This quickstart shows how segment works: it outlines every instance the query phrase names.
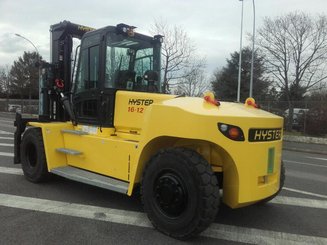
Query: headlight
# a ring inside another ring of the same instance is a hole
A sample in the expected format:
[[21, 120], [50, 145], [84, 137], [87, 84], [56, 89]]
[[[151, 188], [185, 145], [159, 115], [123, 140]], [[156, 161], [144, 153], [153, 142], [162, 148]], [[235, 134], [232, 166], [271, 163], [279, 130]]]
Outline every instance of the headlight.
[[218, 128], [220, 132], [228, 138], [235, 141], [244, 141], [244, 136], [243, 132], [241, 128], [237, 126], [223, 123], [218, 123]]

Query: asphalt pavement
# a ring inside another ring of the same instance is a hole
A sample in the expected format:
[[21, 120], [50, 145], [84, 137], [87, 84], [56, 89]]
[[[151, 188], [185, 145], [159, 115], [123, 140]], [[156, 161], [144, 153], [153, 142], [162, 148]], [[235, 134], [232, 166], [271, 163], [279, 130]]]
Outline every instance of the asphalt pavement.
[[327, 145], [325, 144], [316, 144], [310, 143], [312, 144], [306, 143], [296, 142], [288, 141], [284, 141], [283, 144], [283, 148], [284, 150], [301, 152], [312, 153], [327, 155]]

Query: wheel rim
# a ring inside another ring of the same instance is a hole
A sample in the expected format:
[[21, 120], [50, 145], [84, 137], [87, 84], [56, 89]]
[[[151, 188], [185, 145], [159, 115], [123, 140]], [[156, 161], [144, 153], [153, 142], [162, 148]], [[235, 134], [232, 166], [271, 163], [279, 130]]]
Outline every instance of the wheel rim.
[[36, 166], [37, 160], [37, 151], [35, 145], [31, 143], [29, 143], [28, 145], [27, 143], [26, 150], [26, 155], [27, 163], [31, 168], [32, 166], [32, 168]]
[[171, 172], [162, 173], [156, 180], [154, 187], [154, 193], [155, 201], [156, 205], [163, 214], [171, 218], [176, 218], [180, 216], [184, 211], [187, 207], [188, 197], [187, 189], [183, 180], [175, 173]]

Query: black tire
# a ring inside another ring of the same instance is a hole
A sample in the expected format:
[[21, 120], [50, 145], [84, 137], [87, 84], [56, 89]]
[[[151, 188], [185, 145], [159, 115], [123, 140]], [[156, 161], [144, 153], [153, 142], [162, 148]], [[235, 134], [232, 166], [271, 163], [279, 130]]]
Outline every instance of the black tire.
[[45, 154], [42, 134], [40, 128], [30, 128], [24, 133], [21, 145], [21, 160], [23, 173], [27, 180], [35, 183], [40, 182], [46, 181], [50, 175], [47, 168], [46, 158]]
[[280, 182], [280, 186], [277, 192], [273, 195], [262, 200], [258, 202], [258, 204], [263, 205], [267, 203], [276, 197], [281, 191], [284, 185], [285, 179], [285, 169], [283, 161], [281, 164]]
[[141, 188], [141, 192], [144, 209], [153, 225], [157, 229], [165, 234], [178, 239], [184, 240], [196, 235], [206, 229], [212, 223], [215, 218], [219, 208], [219, 188], [217, 178], [206, 160], [196, 152], [192, 150], [184, 148], [171, 148], [162, 150], [151, 159], [144, 172]]

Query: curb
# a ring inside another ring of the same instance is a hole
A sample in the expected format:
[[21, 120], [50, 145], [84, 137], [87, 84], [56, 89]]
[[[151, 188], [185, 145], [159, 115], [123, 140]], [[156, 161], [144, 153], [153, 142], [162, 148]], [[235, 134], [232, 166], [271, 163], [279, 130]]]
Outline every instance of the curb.
[[[283, 137], [283, 141], [286, 142], [298, 144], [307, 144], [314, 145], [317, 149], [313, 149], [305, 148], [305, 146], [294, 147], [290, 146], [285, 146], [285, 144], [283, 144], [283, 150], [293, 151], [300, 152], [318, 154], [327, 155], [327, 138], [310, 137], [306, 136], [300, 136], [284, 135]], [[319, 149], [322, 145], [326, 149]]]
[[296, 148], [286, 147], [281, 148], [284, 150], [291, 151], [299, 152], [310, 153], [316, 154], [327, 155], [327, 152], [323, 151], [315, 150], [304, 149]]
[[283, 138], [284, 141], [295, 142], [301, 143], [318, 144], [326, 145], [327, 148], [327, 138], [310, 137], [308, 136], [300, 136], [284, 135]]

